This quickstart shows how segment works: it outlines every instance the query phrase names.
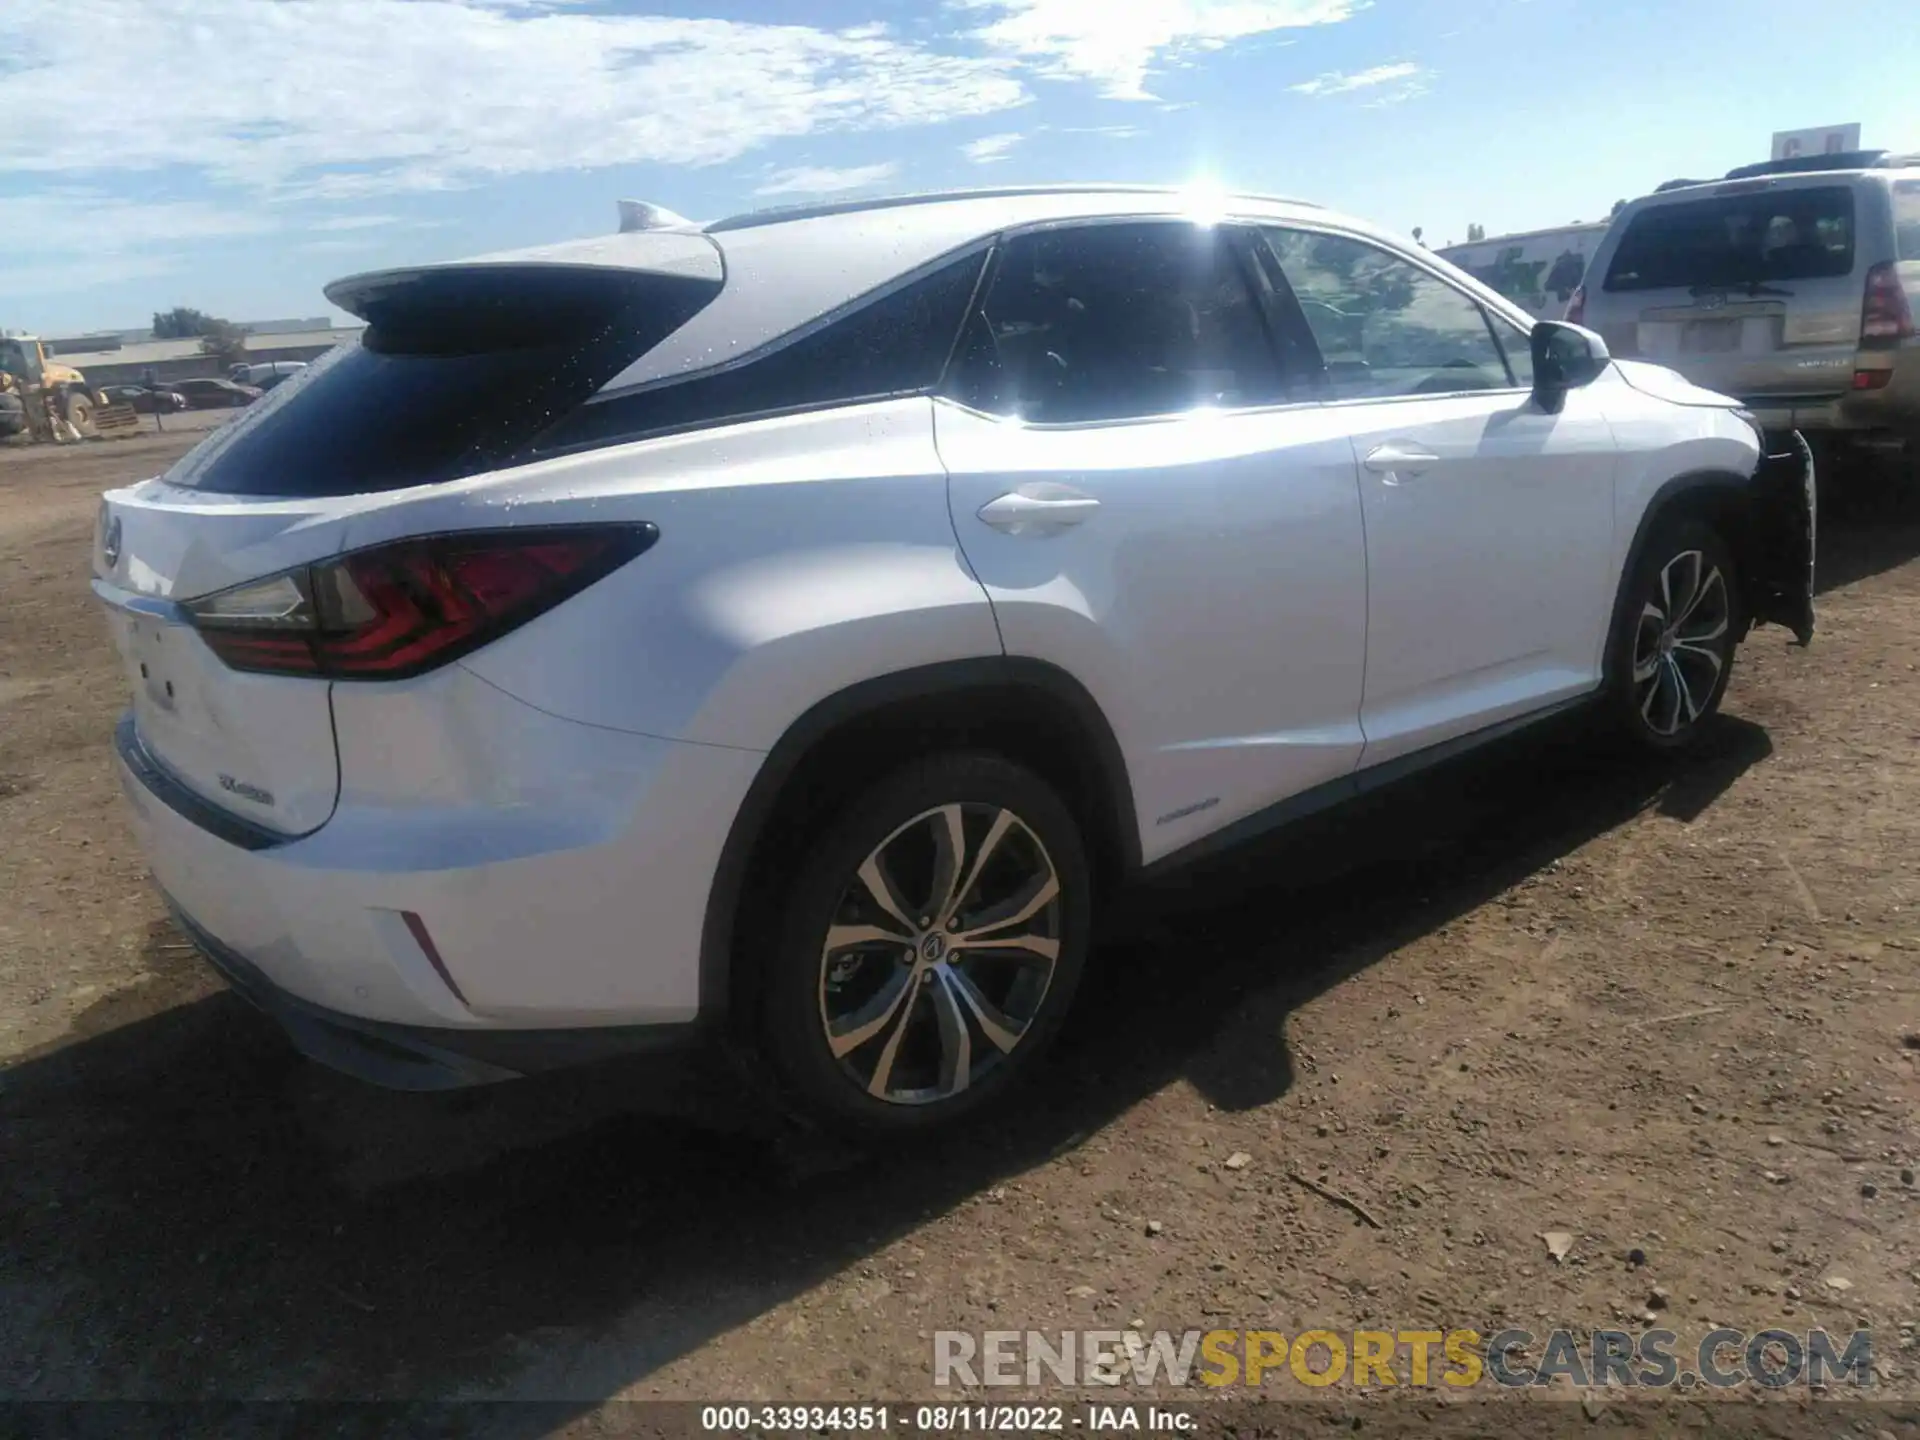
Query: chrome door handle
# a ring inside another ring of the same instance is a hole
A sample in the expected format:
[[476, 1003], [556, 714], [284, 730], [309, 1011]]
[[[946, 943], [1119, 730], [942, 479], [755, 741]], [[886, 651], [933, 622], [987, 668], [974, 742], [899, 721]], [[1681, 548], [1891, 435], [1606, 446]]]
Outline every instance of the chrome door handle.
[[977, 516], [983, 523], [1010, 535], [1051, 533], [1083, 522], [1097, 512], [1100, 503], [1094, 497], [1056, 483], [1041, 482], [1019, 488], [988, 502], [978, 510]]
[[1439, 461], [1438, 454], [1410, 445], [1390, 442], [1381, 445], [1369, 452], [1364, 461], [1365, 468], [1373, 473], [1408, 478], [1418, 475]]

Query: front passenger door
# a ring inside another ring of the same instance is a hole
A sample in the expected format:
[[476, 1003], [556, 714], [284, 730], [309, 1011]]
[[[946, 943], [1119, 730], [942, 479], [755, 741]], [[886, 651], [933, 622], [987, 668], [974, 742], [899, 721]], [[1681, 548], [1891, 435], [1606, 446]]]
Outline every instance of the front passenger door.
[[1359, 464], [1368, 561], [1368, 631], [1362, 723], [1369, 767], [1590, 690], [1597, 684], [1612, 593], [1614, 439], [1594, 395], [1575, 389], [1559, 413], [1548, 414], [1533, 400], [1527, 336], [1432, 269], [1369, 239], [1302, 229], [1268, 228], [1268, 259], [1297, 302], [1326, 365], [1330, 412], [1342, 416]]

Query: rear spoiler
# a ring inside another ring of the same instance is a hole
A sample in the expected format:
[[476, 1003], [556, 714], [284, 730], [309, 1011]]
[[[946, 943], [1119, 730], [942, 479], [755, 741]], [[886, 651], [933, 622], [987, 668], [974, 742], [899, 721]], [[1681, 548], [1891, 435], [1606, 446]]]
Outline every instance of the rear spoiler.
[[337, 279], [325, 287], [324, 293], [333, 304], [361, 319], [374, 322], [368, 307], [378, 308], [383, 298], [439, 277], [468, 273], [549, 270], [603, 271], [614, 275], [647, 276], [705, 282], [717, 288], [724, 280], [724, 265], [717, 243], [696, 231], [655, 229], [443, 262], [366, 272]]

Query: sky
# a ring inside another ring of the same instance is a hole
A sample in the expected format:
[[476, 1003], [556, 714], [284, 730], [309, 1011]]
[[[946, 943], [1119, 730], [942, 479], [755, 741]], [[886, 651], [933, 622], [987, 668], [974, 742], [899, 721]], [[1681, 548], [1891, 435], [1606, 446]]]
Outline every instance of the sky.
[[830, 196], [1072, 181], [1203, 184], [1311, 199], [1445, 245], [1480, 223], [1490, 234], [1603, 218], [1612, 204], [1677, 176], [1709, 176], [1767, 155], [1773, 131], [1858, 121], [1865, 145], [1920, 151], [1920, 27], [1782, 0], [561, 0], [0, 0], [0, 327], [56, 336], [145, 325], [153, 311], [183, 304], [238, 320], [331, 314], [320, 287], [344, 273], [600, 234], [615, 228], [617, 198], [649, 199], [697, 220]]

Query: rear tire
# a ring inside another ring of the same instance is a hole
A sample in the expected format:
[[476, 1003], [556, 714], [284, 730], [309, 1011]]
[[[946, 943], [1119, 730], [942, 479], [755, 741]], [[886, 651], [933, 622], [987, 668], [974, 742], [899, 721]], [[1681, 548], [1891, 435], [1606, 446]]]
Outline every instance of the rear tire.
[[1610, 647], [1610, 708], [1625, 736], [1644, 749], [1667, 754], [1695, 745], [1718, 709], [1730, 678], [1736, 640], [1745, 627], [1731, 552], [1716, 530], [1694, 519], [1658, 522], [1629, 580]]
[[1091, 921], [1091, 873], [1079, 825], [1055, 791], [1032, 772], [992, 754], [949, 754], [914, 764], [870, 786], [827, 828], [788, 890], [784, 921], [761, 983], [760, 1033], [770, 1064], [802, 1111], [825, 1127], [847, 1135], [901, 1135], [943, 1129], [995, 1101], [1029, 1074], [1060, 1028], [1084, 964]]

